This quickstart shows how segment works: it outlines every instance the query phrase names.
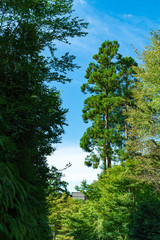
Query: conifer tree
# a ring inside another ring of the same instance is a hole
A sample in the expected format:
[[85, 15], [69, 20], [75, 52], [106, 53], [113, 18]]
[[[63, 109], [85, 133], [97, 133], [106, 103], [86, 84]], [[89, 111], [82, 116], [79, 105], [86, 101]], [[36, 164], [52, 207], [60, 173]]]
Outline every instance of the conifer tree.
[[110, 168], [113, 160], [119, 159], [118, 157], [125, 143], [125, 139], [127, 138], [127, 131], [128, 127], [123, 114], [123, 109], [125, 109], [127, 104], [131, 104], [132, 97], [131, 90], [133, 84], [135, 80], [133, 73], [132, 66], [137, 64], [131, 57], [122, 57], [122, 55], [118, 53], [119, 45], [117, 41], [106, 41], [100, 46], [98, 54], [93, 55], [93, 59], [97, 62], [91, 62], [87, 69], [85, 78], [89, 81], [81, 86], [82, 93], [88, 93], [91, 95], [84, 101], [83, 116], [84, 122], [88, 123], [89, 119], [91, 121], [91, 125], [86, 131], [81, 139], [80, 144], [81, 148], [90, 153], [85, 160], [85, 165], [97, 168], [101, 160], [103, 163], [103, 171], [105, 171], [107, 167]]

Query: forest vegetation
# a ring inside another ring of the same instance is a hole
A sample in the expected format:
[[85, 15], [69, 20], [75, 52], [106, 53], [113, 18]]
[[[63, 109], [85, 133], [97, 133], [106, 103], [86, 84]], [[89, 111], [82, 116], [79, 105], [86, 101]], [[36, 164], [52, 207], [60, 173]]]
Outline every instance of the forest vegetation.
[[122, 57], [118, 52], [118, 42], [105, 41], [101, 46], [98, 53], [92, 57], [96, 62], [90, 63], [86, 71], [86, 75], [87, 83], [82, 85], [82, 91], [85, 93], [89, 92], [89, 97], [84, 101], [83, 116], [85, 122], [91, 121], [91, 125], [86, 131], [80, 141], [80, 147], [90, 154], [85, 160], [85, 164], [89, 167], [97, 168], [102, 161], [102, 171], [97, 181], [91, 184], [84, 181], [76, 189], [84, 194], [87, 200], [77, 200], [72, 198], [66, 194], [62, 194], [60, 198], [48, 198], [51, 211], [49, 218], [51, 223], [55, 223], [54, 228], [56, 235], [56, 239], [96, 240], [115, 240], [119, 239], [134, 240], [160, 240], [160, 142], [159, 138], [160, 134], [160, 89], [159, 85], [160, 81], [160, 70], [159, 66], [160, 52], [160, 38], [159, 31], [153, 31], [150, 36], [150, 43], [139, 56], [142, 64], [139, 67], [132, 58]]
[[[80, 141], [80, 147], [88, 153], [84, 163], [89, 167], [96, 168], [100, 166], [102, 170], [96, 182], [89, 184], [85, 181], [75, 188], [86, 196], [86, 200], [73, 199], [67, 188], [67, 183], [62, 180], [63, 172], [53, 166], [49, 168], [46, 157], [54, 152], [56, 144], [61, 142], [66, 122], [66, 114], [68, 110], [63, 108], [60, 93], [56, 87], [50, 88], [49, 82], [71, 82], [66, 73], [79, 67], [74, 63], [75, 56], [66, 53], [59, 59], [56, 54], [57, 50], [55, 40], [68, 44], [70, 38], [87, 36], [87, 23], [79, 18], [73, 16], [73, 0], [57, 0], [53, 1], [43, 0], [5, 0], [0, 2], [0, 54], [1, 58], [0, 65], [0, 240], [50, 240], [54, 238], [60, 240], [160, 240], [160, 234], [160, 30], [150, 32], [150, 42], [138, 56], [141, 62], [139, 66], [132, 57], [123, 56], [119, 52], [119, 44], [116, 40], [112, 41], [107, 40], [102, 43], [97, 54], [93, 55], [93, 60], [86, 69], [86, 82], [81, 86], [82, 93], [87, 94], [82, 112], [83, 121], [89, 124]], [[51, 53], [47, 58], [43, 53], [47, 49]]]

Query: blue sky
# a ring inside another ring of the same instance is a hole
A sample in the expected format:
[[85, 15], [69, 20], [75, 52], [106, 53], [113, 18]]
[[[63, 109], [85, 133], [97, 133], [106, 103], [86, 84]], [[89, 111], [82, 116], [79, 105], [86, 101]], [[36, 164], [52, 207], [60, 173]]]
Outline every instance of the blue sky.
[[[148, 41], [149, 33], [152, 29], [155, 30], [159, 28], [160, 14], [159, 16], [160, 8], [160, 0], [137, 0], [133, 1], [117, 0], [112, 1], [98, 0], [75, 0], [74, 3], [75, 14], [89, 23], [88, 30], [88, 35], [84, 38], [75, 38], [70, 40], [71, 45], [67, 45], [60, 43], [57, 44], [58, 54], [62, 54], [68, 51], [76, 56], [76, 63], [82, 67], [68, 75], [73, 79], [72, 82], [64, 85], [60, 84], [56, 84], [57, 88], [60, 90], [63, 102], [63, 107], [69, 108], [69, 112], [67, 115], [67, 122], [69, 126], [65, 128], [65, 135], [63, 136], [62, 143], [57, 145], [57, 149], [53, 155], [48, 157], [48, 163], [55, 166], [59, 169], [62, 169], [67, 163], [71, 162], [72, 166], [64, 172], [65, 176], [64, 178], [69, 184], [69, 190], [74, 192], [74, 185], [80, 185], [81, 180], [85, 179], [90, 183], [97, 178], [97, 173], [101, 171], [84, 166], [84, 161], [86, 154], [79, 148], [79, 141], [87, 127], [86, 123], [83, 123], [82, 116], [83, 103], [86, 96], [80, 90], [81, 85], [86, 81], [84, 77], [88, 65], [92, 60], [92, 56], [96, 53], [101, 44], [105, 40], [116, 40], [119, 42], [120, 46], [119, 52], [125, 56], [131, 56], [138, 61], [137, 57], [134, 51], [133, 47], [141, 52]], [[54, 86], [54, 82], [50, 85]]]

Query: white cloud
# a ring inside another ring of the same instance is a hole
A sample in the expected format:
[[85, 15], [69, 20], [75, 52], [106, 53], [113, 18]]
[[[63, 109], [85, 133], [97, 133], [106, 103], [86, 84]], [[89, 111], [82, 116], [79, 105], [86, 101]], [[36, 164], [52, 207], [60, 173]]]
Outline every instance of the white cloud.
[[[85, 2], [85, 5], [80, 3], [85, 0], [76, 0], [75, 11], [79, 16], [80, 18], [84, 18], [85, 21], [89, 23], [88, 30], [88, 35], [84, 38], [80, 38], [72, 39], [71, 42], [73, 46], [77, 47], [77, 50], [80, 49], [81, 53], [84, 51], [86, 58], [91, 54], [96, 53], [101, 43], [105, 40], [117, 40], [122, 46], [122, 54], [132, 55], [135, 57], [131, 44], [132, 44], [137, 48], [141, 50], [146, 43], [145, 35], [149, 35], [151, 28], [156, 27], [155, 22], [150, 20], [143, 16], [137, 16], [130, 13], [126, 13], [122, 15], [117, 15], [117, 16], [110, 14], [106, 14], [102, 13], [89, 4], [89, 2]], [[87, 52], [86, 49], [88, 49], [88, 56], [86, 56]]]
[[134, 16], [131, 14], [123, 14], [122, 17], [125, 18], [130, 18]]
[[86, 5], [88, 3], [84, 0], [74, 0], [74, 4], [75, 6], [79, 4], [84, 5]]
[[135, 58], [136, 56], [131, 45], [132, 45], [137, 49], [141, 51], [146, 43], [145, 35], [148, 35], [152, 27], [156, 27], [154, 22], [142, 16], [138, 16], [128, 13], [121, 15], [103, 14], [96, 9], [87, 2], [83, 0], [75, 0], [74, 3], [75, 12], [75, 16], [79, 16], [80, 18], [84, 19], [84, 21], [89, 23], [88, 30], [88, 35], [84, 38], [76, 38], [70, 39], [71, 45], [67, 46], [60, 43], [60, 48], [58, 49], [63, 49], [71, 51], [72, 53], [81, 58], [83, 58], [83, 62], [81, 64], [85, 64], [87, 68], [89, 62], [92, 61], [92, 57], [98, 50], [101, 44], [105, 40], [117, 40], [120, 44], [120, 52], [124, 55], [132, 56]]
[[85, 5], [86, 3], [86, 1], [84, 0], [79, 0], [80, 4]]
[[53, 155], [48, 157], [48, 164], [56, 167], [59, 169], [63, 169], [69, 162], [73, 165], [71, 167], [63, 171], [65, 176], [62, 178], [67, 182], [69, 183], [69, 189], [70, 191], [74, 191], [75, 184], [76, 185], [80, 185], [80, 184], [83, 180], [87, 180], [88, 183], [90, 183], [97, 179], [97, 174], [100, 173], [100, 169], [95, 170], [84, 165], [84, 160], [87, 154], [80, 149], [80, 147], [72, 145], [67, 146], [63, 146], [63, 145], [64, 144], [60, 145], [58, 149]]

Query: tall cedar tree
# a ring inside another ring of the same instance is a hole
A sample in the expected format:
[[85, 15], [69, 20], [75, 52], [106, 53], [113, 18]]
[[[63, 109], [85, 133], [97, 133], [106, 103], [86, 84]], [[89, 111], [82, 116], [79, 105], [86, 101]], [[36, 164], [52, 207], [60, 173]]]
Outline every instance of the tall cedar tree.
[[[0, 66], [0, 239], [31, 240], [47, 240], [51, 238], [49, 227], [47, 221], [47, 211], [45, 199], [49, 169], [46, 162], [46, 156], [52, 153], [55, 144], [61, 141], [61, 135], [64, 131], [65, 117], [67, 110], [61, 107], [61, 102], [60, 95], [56, 88], [48, 89], [47, 81], [58, 81], [64, 83], [69, 80], [66, 75], [68, 70], [72, 70], [77, 66], [73, 63], [74, 57], [67, 53], [59, 59], [55, 55], [55, 39], [68, 44], [68, 38], [78, 36], [85, 36], [87, 24], [78, 18], [72, 16], [72, 0], [57, 0], [53, 1], [43, 0], [5, 0], [0, 2], [1, 29], [0, 30], [0, 53], [1, 57]], [[51, 58], [46, 58], [42, 52], [48, 48], [51, 53]]]
[[85, 164], [94, 168], [97, 168], [101, 160], [103, 163], [103, 171], [105, 172], [107, 167], [110, 168], [112, 161], [117, 159], [122, 151], [127, 135], [128, 125], [123, 114], [123, 109], [125, 109], [127, 104], [131, 104], [132, 98], [131, 89], [135, 80], [133, 73], [132, 66], [138, 64], [130, 57], [122, 57], [122, 55], [118, 53], [119, 45], [117, 41], [105, 41], [99, 49], [98, 54], [94, 55], [93, 58], [97, 62], [95, 63], [91, 62], [86, 72], [85, 78], [89, 81], [81, 86], [82, 93], [90, 93], [90, 97], [87, 98], [84, 103], [83, 114], [83, 119], [86, 124], [90, 120], [92, 124], [86, 131], [81, 139], [80, 144], [81, 148], [90, 153], [85, 160]]

